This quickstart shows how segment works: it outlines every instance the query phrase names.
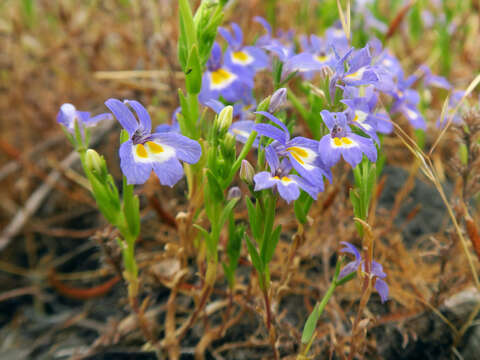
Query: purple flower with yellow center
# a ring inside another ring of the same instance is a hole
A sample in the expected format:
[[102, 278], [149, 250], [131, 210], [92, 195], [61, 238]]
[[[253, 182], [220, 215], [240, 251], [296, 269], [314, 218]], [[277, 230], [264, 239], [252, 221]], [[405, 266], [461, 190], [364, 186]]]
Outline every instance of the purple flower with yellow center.
[[266, 136], [274, 140], [266, 149], [270, 149], [269, 152], [273, 151], [279, 158], [287, 158], [292, 167], [305, 179], [310, 183], [318, 187], [322, 192], [324, 188], [323, 176], [327, 177], [331, 182], [331, 173], [328, 167], [322, 162], [322, 158], [319, 156], [318, 149], [319, 143], [314, 140], [302, 137], [290, 138], [290, 133], [284, 123], [271, 114], [263, 111], [260, 111], [255, 114], [260, 114], [266, 117], [280, 128], [274, 126], [269, 124], [258, 124], [253, 128], [261, 135]]
[[299, 71], [307, 79], [311, 79], [313, 75], [313, 72], [320, 70], [327, 66], [332, 67], [336, 62], [335, 56], [332, 49], [325, 40], [315, 35], [311, 35], [309, 39], [306, 37], [301, 38], [302, 47], [304, 52], [293, 56], [288, 62], [289, 72], [293, 71]]
[[198, 98], [203, 104], [212, 99], [217, 100], [221, 95], [227, 102], [235, 102], [244, 98], [245, 91], [251, 90], [254, 85], [252, 72], [248, 69], [244, 67], [231, 64], [223, 63], [221, 49], [217, 42], [213, 46], [211, 56], [207, 62], [207, 69], [202, 78], [202, 88]]
[[112, 115], [108, 113], [101, 114], [91, 117], [90, 112], [78, 111], [75, 106], [69, 103], [65, 103], [61, 106], [57, 116], [57, 122], [64, 126], [70, 133], [74, 133], [75, 129], [75, 124], [76, 122], [82, 132], [84, 127], [89, 127], [94, 126], [100, 121], [107, 119], [112, 119]]
[[[245, 106], [243, 103], [235, 103], [233, 106], [233, 122], [229, 129], [229, 133], [231, 133], [236, 139], [238, 142], [245, 143], [254, 129], [255, 122], [248, 118], [251, 118], [253, 114], [250, 110], [252, 106], [250, 105]], [[217, 100], [210, 100], [205, 104], [218, 114], [222, 111], [225, 106], [224, 104]], [[259, 137], [257, 136], [252, 146], [255, 148], [258, 147]]]
[[254, 190], [258, 191], [270, 188], [276, 188], [280, 196], [288, 203], [297, 199], [300, 195], [300, 189], [304, 190], [307, 193], [314, 199], [317, 198], [319, 190], [318, 188], [299, 176], [290, 173], [292, 169], [291, 163], [285, 158], [280, 162], [280, 161], [275, 151], [272, 147], [267, 147], [265, 150], [268, 163], [270, 167], [270, 172], [266, 171], [261, 172], [255, 175], [253, 179], [255, 184]]
[[[350, 274], [356, 271], [362, 276], [366, 276], [365, 271], [365, 260], [361, 256], [357, 248], [353, 245], [347, 242], [341, 242], [345, 247], [340, 250], [341, 253], [348, 253], [353, 255], [355, 259], [347, 264], [341, 271], [339, 275], [338, 280], [340, 280]], [[382, 265], [373, 260], [371, 264], [372, 268], [369, 275], [373, 279], [374, 283], [374, 287], [380, 296], [382, 303], [388, 300], [389, 289], [387, 283], [383, 280], [387, 276], [383, 269]]]
[[231, 34], [229, 31], [222, 27], [218, 29], [219, 33], [222, 35], [229, 45], [229, 46], [225, 54], [225, 63], [231, 65], [244, 67], [253, 71], [254, 72], [266, 68], [269, 63], [269, 58], [263, 50], [255, 46], [243, 46], [243, 33], [240, 27], [236, 23], [232, 23], [231, 26], [233, 31]]
[[[128, 132], [130, 139], [120, 145], [119, 153], [121, 169], [127, 180], [128, 184], [142, 184], [146, 182], [153, 170], [159, 179], [161, 184], [172, 187], [182, 178], [184, 173], [181, 161], [192, 164], [197, 162], [201, 155], [201, 147], [197, 142], [175, 132], [151, 132], [151, 119], [146, 109], [138, 102], [134, 100], [126, 100], [122, 102], [116, 99], [109, 99], [105, 103], [122, 126]], [[138, 120], [135, 117], [130, 108], [134, 110]]]
[[339, 161], [341, 156], [348, 163], [355, 168], [362, 160], [364, 153], [371, 162], [376, 162], [377, 158], [377, 151], [374, 143], [371, 138], [366, 138], [352, 132], [348, 124], [345, 113], [332, 113], [324, 109], [321, 113], [323, 121], [330, 131], [330, 134], [325, 135], [319, 142], [318, 152], [322, 157], [323, 162], [328, 166], [333, 166]]
[[[335, 65], [335, 76], [339, 82], [340, 81], [347, 85], [354, 86], [371, 84], [375, 84], [380, 78], [372, 65], [372, 58], [368, 46], [363, 48], [356, 51], [350, 50], [341, 58], [337, 57], [337, 62]], [[345, 62], [347, 62], [347, 70], [345, 70]]]
[[349, 123], [359, 128], [373, 139], [379, 145], [379, 139], [376, 132], [387, 134], [392, 132], [393, 126], [386, 114], [376, 112], [375, 110], [378, 100], [378, 96], [372, 87], [370, 85], [364, 89], [364, 96], [358, 96], [358, 90], [356, 87], [348, 91], [355, 95], [351, 98], [342, 100], [342, 102], [348, 106], [346, 113], [348, 122]]

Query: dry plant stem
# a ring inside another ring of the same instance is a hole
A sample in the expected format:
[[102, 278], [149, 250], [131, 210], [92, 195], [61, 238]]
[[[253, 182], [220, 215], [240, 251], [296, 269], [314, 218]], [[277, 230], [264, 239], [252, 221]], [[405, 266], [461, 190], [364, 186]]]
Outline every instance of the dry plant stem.
[[233, 307], [233, 289], [229, 289], [228, 295], [229, 299], [228, 305], [226, 310], [223, 322], [219, 329], [219, 336], [223, 336], [226, 329], [227, 322], [231, 314]]
[[371, 287], [372, 283], [371, 279], [368, 274], [365, 278], [363, 288], [363, 293], [357, 313], [353, 324], [352, 331], [352, 338], [350, 347], [350, 351], [348, 359], [351, 360], [354, 358], [356, 351], [357, 328], [362, 316], [362, 314], [370, 297], [371, 293]]
[[263, 290], [263, 295], [265, 304], [266, 314], [266, 325], [269, 336], [270, 343], [272, 346], [273, 351], [275, 360], [277, 360], [279, 357], [275, 344], [276, 340], [276, 336], [274, 327], [272, 327], [272, 323], [273, 319], [271, 311], [270, 302], [267, 288]]
[[177, 336], [177, 340], [181, 339], [185, 336], [187, 332], [195, 322], [203, 309], [208, 299], [213, 288], [212, 286], [206, 284], [203, 289], [200, 299], [200, 301], [197, 307], [192, 315], [189, 319], [179, 330], [179, 332]]
[[133, 298], [130, 298], [130, 304], [133, 310], [137, 316], [140, 328], [145, 339], [152, 344], [156, 344], [156, 340], [153, 335], [149, 325], [148, 321], [145, 317], [145, 311], [148, 304], [149, 297], [145, 300], [140, 307], [139, 305], [137, 296]]

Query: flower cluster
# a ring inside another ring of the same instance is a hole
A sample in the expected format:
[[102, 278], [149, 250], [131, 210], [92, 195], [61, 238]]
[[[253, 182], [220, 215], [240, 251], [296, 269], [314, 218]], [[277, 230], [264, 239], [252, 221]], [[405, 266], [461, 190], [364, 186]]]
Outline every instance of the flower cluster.
[[[276, 186], [280, 195], [288, 202], [295, 200], [299, 197], [301, 188], [316, 200], [317, 193], [324, 190], [323, 175], [331, 180], [331, 175], [330, 171], [323, 162], [319, 154], [319, 146], [317, 141], [302, 137], [290, 138], [290, 133], [286, 126], [279, 119], [267, 112], [260, 111], [256, 114], [262, 114], [279, 127], [268, 124], [257, 124], [254, 128], [259, 134], [275, 140], [265, 148], [266, 159], [270, 168], [270, 172], [261, 172], [254, 176], [255, 190], [260, 190]], [[293, 168], [300, 176], [290, 174]]]

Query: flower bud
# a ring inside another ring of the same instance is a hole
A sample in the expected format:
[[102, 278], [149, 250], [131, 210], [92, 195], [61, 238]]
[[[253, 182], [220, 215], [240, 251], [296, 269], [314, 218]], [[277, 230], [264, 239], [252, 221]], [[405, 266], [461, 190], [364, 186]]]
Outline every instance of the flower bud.
[[94, 174], [98, 176], [102, 174], [103, 165], [103, 161], [99, 154], [94, 150], [89, 148], [86, 152], [86, 156], [85, 160], [87, 169]]
[[285, 88], [281, 88], [274, 92], [274, 93], [271, 98], [269, 106], [269, 112], [272, 113], [276, 112], [285, 103], [287, 94], [287, 89]]
[[235, 146], [236, 142], [235, 138], [231, 133], [227, 132], [224, 137], [222, 145], [222, 153], [226, 161], [232, 162], [232, 164], [235, 160], [236, 156]]
[[221, 132], [225, 132], [228, 130], [232, 123], [233, 115], [233, 107], [229, 105], [223, 108], [218, 115], [216, 121], [216, 128]]
[[253, 184], [253, 179], [255, 172], [253, 166], [246, 160], [242, 160], [241, 166], [240, 169], [240, 173], [239, 175], [241, 180], [245, 182], [247, 185], [252, 186]]
[[227, 194], [227, 200], [231, 200], [233, 199], [240, 198], [242, 197], [242, 193], [240, 189], [240, 188], [235, 186], [235, 187], [230, 188]]

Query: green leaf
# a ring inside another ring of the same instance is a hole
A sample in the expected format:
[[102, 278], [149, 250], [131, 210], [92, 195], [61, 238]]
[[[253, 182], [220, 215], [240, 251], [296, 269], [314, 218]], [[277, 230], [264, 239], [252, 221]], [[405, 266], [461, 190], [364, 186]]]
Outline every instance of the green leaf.
[[262, 243], [261, 256], [262, 260], [266, 267], [270, 263], [272, 259], [277, 245], [280, 237], [281, 229], [281, 225], [278, 225], [273, 232], [267, 241], [263, 244]]
[[249, 197], [245, 197], [245, 200], [247, 208], [249, 218], [250, 228], [252, 232], [253, 237], [257, 240], [260, 236], [260, 229], [259, 225], [257, 221], [258, 219], [257, 215], [257, 211], [253, 204], [252, 203]]
[[249, 253], [254, 267], [257, 271], [261, 277], [263, 277], [264, 271], [264, 265], [262, 260], [259, 254], [258, 253], [257, 248], [253, 245], [248, 236], [247, 234], [245, 237], [247, 245], [247, 249]]
[[177, 49], [179, 62], [183, 71], [185, 71], [187, 64], [188, 54], [188, 50], [186, 36], [187, 38], [185, 27], [183, 20], [183, 19], [180, 15], [179, 20], [179, 25], [180, 33], [178, 43], [178, 47]]
[[128, 185], [125, 175], [123, 178], [123, 210], [128, 227], [132, 239], [136, 239], [140, 232], [140, 220], [139, 201], [138, 197], [133, 194], [134, 185]]
[[226, 221], [229, 217], [233, 209], [239, 200], [239, 198], [233, 198], [235, 199], [231, 199], [224, 208], [220, 217], [219, 224], [219, 228], [223, 227]]
[[275, 208], [276, 202], [272, 196], [268, 195], [266, 200], [265, 211], [266, 212], [265, 217], [264, 227], [263, 231], [262, 244], [268, 240], [272, 233], [273, 226], [275, 214]]
[[206, 172], [207, 178], [208, 180], [209, 194], [212, 198], [213, 199], [207, 199], [207, 201], [211, 201], [215, 203], [218, 203], [223, 201], [224, 199], [224, 195], [220, 182], [210, 169], [209, 168]]
[[215, 240], [213, 239], [212, 238], [209, 232], [201, 226], [197, 224], [192, 225], [201, 232], [201, 236], [202, 234], [205, 239], [208, 253], [212, 254], [216, 253], [217, 249], [217, 245]]
[[193, 45], [190, 50], [186, 70], [185, 68], [186, 84], [186, 88], [188, 93], [193, 94], [197, 94], [201, 91], [202, 77], [202, 68], [199, 54], [197, 45]]
[[316, 329], [317, 323], [320, 315], [318, 309], [318, 305], [315, 306], [315, 307], [307, 319], [307, 320], [304, 327], [301, 340], [303, 344], [305, 344], [309, 343], [313, 336]]

